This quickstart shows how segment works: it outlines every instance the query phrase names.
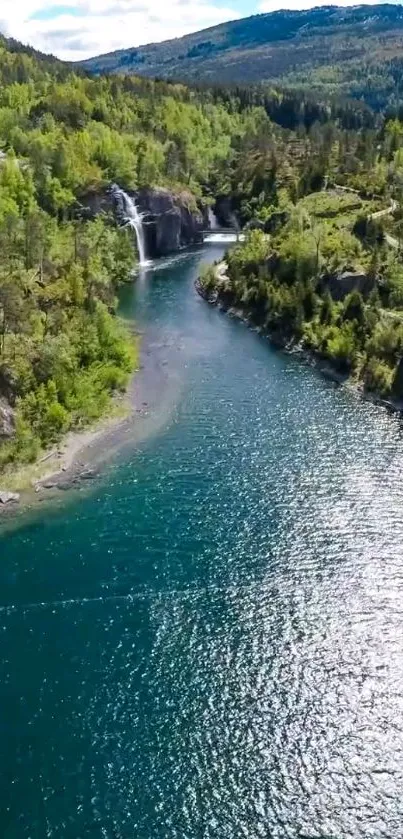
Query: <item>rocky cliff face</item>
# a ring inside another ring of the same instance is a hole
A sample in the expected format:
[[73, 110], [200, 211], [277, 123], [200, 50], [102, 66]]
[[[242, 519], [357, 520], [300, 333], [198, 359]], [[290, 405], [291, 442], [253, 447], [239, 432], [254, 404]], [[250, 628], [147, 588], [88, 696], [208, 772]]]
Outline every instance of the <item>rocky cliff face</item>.
[[235, 211], [231, 197], [227, 195], [219, 195], [216, 199], [213, 210], [219, 224], [224, 227], [233, 228], [238, 230], [240, 225]]
[[75, 211], [76, 215], [88, 219], [93, 219], [98, 215], [102, 213], [115, 213], [115, 204], [112, 193], [108, 190], [101, 190], [96, 192], [94, 191], [89, 192], [81, 196], [75, 207]]
[[[131, 193], [131, 197], [135, 199], [139, 211], [142, 217], [146, 244], [146, 249], [148, 257], [156, 257], [175, 252], [184, 247], [203, 242], [202, 231], [209, 227], [208, 211], [188, 190], [176, 193], [164, 188], [154, 188], [148, 187]], [[90, 217], [94, 217], [102, 212], [111, 212], [117, 217], [118, 221], [122, 221], [124, 216], [124, 209], [115, 188], [113, 187], [101, 193], [92, 193], [83, 197], [79, 211]]]
[[147, 254], [154, 257], [165, 255], [177, 251], [183, 247], [202, 242], [202, 230], [209, 226], [207, 211], [197, 204], [193, 196], [188, 191], [175, 194], [164, 188], [144, 188], [137, 193], [135, 197], [140, 211], [143, 216], [143, 224], [146, 242]]
[[376, 281], [374, 277], [370, 276], [363, 271], [350, 268], [344, 268], [346, 269], [335, 274], [324, 274], [321, 278], [321, 285], [322, 289], [329, 289], [333, 299], [337, 301], [343, 300], [347, 295], [353, 291], [359, 291], [366, 300], [376, 286]]
[[13, 409], [4, 396], [0, 396], [0, 442], [2, 442], [13, 437], [15, 432], [15, 414]]

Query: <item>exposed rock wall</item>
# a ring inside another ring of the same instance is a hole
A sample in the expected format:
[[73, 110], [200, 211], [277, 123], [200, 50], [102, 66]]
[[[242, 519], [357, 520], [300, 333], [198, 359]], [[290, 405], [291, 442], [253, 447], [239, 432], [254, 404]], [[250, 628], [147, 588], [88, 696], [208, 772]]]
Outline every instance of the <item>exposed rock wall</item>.
[[161, 256], [177, 251], [183, 247], [203, 242], [202, 231], [209, 226], [207, 210], [196, 203], [194, 196], [190, 193], [184, 192], [175, 194], [167, 189], [159, 188], [143, 188], [135, 196], [139, 209], [143, 216], [143, 220], [147, 251], [150, 256]]
[[229, 195], [219, 195], [216, 199], [213, 210], [219, 224], [225, 227], [231, 227], [235, 229], [239, 229], [239, 224], [233, 204], [233, 201]]
[[5, 397], [0, 395], [0, 442], [13, 437], [15, 430], [15, 414], [13, 409]]
[[367, 274], [363, 271], [346, 268], [345, 270], [334, 274], [330, 274], [322, 275], [321, 280], [322, 288], [328, 288], [334, 300], [339, 301], [344, 299], [347, 295], [353, 291], [359, 291], [363, 296], [366, 299], [376, 286], [376, 282], [375, 278]]
[[[175, 252], [184, 247], [203, 242], [202, 231], [209, 227], [208, 209], [198, 202], [190, 192], [186, 191], [175, 193], [168, 189], [147, 187], [131, 193], [143, 218], [147, 255], [152, 258]], [[102, 192], [86, 194], [82, 199], [77, 211], [89, 217], [94, 217], [102, 212], [112, 212], [121, 222], [123, 213], [122, 207], [112, 187]]]

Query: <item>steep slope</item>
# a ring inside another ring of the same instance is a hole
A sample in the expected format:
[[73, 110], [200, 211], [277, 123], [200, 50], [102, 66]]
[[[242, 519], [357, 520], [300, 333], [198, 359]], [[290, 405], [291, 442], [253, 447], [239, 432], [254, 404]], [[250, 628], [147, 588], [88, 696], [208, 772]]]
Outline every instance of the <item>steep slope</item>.
[[341, 93], [365, 99], [371, 106], [379, 108], [394, 100], [402, 73], [403, 49], [403, 9], [401, 5], [386, 4], [345, 8], [328, 6], [302, 11], [279, 11], [230, 22], [177, 39], [112, 53], [87, 60], [82, 66], [93, 72], [137, 73], [141, 75], [214, 83], [276, 81], [289, 86], [306, 86], [331, 93]]
[[[153, 217], [146, 222], [158, 226], [165, 209], [177, 231], [177, 208], [182, 207], [185, 221], [203, 205], [214, 204], [217, 216], [224, 224], [236, 214], [239, 220], [274, 232], [293, 216], [305, 242], [304, 217], [299, 218], [298, 200], [332, 182], [382, 199], [373, 211], [387, 206], [391, 188], [400, 203], [403, 178], [403, 121], [376, 119], [363, 105], [312, 100], [307, 94], [258, 88], [194, 90], [184, 85], [133, 76], [97, 77], [71, 68], [0, 38], [0, 472], [13, 469], [16, 462], [31, 461], [69, 429], [85, 425], [108, 410], [111, 393], [123, 387], [134, 362], [131, 338], [121, 329], [114, 316], [116, 286], [129, 277], [133, 264], [133, 240], [128, 227], [118, 227], [107, 211], [108, 188], [113, 182], [135, 195], [140, 207], [142, 196], [154, 198], [144, 209]], [[349, 230], [340, 230], [333, 215], [329, 249], [333, 265], [349, 266], [358, 246]], [[395, 305], [402, 306], [403, 277], [393, 253], [391, 293]], [[388, 218], [390, 234], [400, 236], [399, 219]], [[159, 237], [154, 248], [160, 253], [173, 248]], [[371, 273], [378, 272], [379, 257], [375, 252]], [[366, 231], [365, 217], [359, 225]]]
[[[78, 68], [69, 63], [61, 60], [51, 54], [45, 54], [31, 46], [23, 43], [13, 38], [9, 38], [0, 33], [0, 55], [14, 56], [14, 66], [19, 66], [19, 75], [25, 79], [29, 72], [35, 80], [40, 77], [44, 77], [46, 73], [50, 74], [54, 79], [63, 80], [73, 71], [77, 73]], [[5, 61], [1, 58], [0, 65], [2, 67]], [[19, 77], [18, 81], [22, 81]], [[6, 79], [6, 83], [10, 80]]]
[[[71, 67], [0, 37], [0, 475], [13, 472], [15, 463], [32, 461], [70, 429], [81, 428], [109, 410], [111, 393], [123, 389], [136, 359], [132, 336], [122, 328], [114, 315], [116, 288], [120, 282], [130, 279], [135, 257], [133, 232], [126, 226], [117, 226], [110, 212], [110, 183], [115, 182], [127, 190], [141, 191], [151, 214], [169, 216], [170, 240], [159, 228], [154, 247], [160, 254], [190, 241], [192, 220], [196, 215], [203, 188], [220, 186], [217, 173], [235, 160], [234, 144], [244, 141], [252, 145], [260, 130], [270, 139], [271, 122], [261, 108], [235, 112], [195, 94], [183, 86], [135, 78], [95, 78], [72, 72]], [[149, 187], [165, 187], [158, 191], [159, 205]]]

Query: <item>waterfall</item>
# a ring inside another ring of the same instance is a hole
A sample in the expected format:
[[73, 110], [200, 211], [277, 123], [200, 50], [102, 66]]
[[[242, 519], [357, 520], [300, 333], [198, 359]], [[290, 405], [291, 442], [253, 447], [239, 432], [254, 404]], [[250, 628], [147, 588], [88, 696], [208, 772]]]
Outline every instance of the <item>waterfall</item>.
[[135, 201], [117, 185], [113, 185], [111, 190], [116, 202], [121, 218], [122, 223], [132, 228], [135, 232], [136, 236], [139, 259], [140, 266], [147, 264], [146, 246], [143, 226], [142, 215], [139, 211]]
[[210, 230], [215, 231], [213, 230], [218, 230], [220, 226], [218, 222], [218, 220], [213, 210], [209, 206], [208, 211], [208, 215]]
[[244, 240], [244, 234], [239, 233], [239, 224], [235, 214], [231, 213], [229, 217], [233, 229], [233, 233], [230, 228], [222, 228], [213, 210], [209, 206], [208, 210], [208, 214], [210, 233], [204, 235], [203, 240], [205, 244], [230, 244], [235, 242]]
[[145, 241], [142, 217], [138, 210], [135, 200], [123, 192], [125, 215], [125, 222], [135, 231], [136, 235], [140, 266], [145, 264], [147, 262]]

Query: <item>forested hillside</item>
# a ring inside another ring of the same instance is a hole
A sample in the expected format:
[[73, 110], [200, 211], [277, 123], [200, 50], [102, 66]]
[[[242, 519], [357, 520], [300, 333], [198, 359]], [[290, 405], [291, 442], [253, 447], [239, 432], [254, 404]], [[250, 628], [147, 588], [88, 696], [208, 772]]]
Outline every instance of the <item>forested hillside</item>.
[[[115, 319], [115, 297], [118, 284], [130, 278], [135, 261], [134, 240], [129, 230], [119, 228], [114, 217], [102, 212], [94, 217], [90, 210], [114, 182], [134, 193], [142, 187], [163, 186], [173, 194], [187, 193], [189, 200], [213, 206], [224, 222], [235, 214], [240, 224], [260, 225], [271, 235], [276, 235], [303, 200], [333, 184], [360, 191], [362, 204], [345, 212], [343, 224], [334, 224], [327, 248], [340, 266], [361, 253], [357, 237], [352, 229], [360, 213], [366, 216], [400, 199], [403, 176], [403, 127], [399, 120], [376, 117], [368, 107], [338, 100], [331, 103], [281, 90], [237, 89], [192, 90], [183, 85], [128, 76], [92, 77], [5, 39], [0, 44], [0, 465], [36, 458], [38, 452], [73, 427], [80, 427], [106, 411], [112, 391], [123, 388], [135, 362], [132, 340]], [[397, 212], [381, 220], [393, 236], [401, 235]], [[315, 214], [309, 204], [303, 206], [308, 225]], [[400, 263], [396, 257], [393, 270], [400, 284]]]
[[375, 109], [397, 106], [402, 93], [403, 77], [403, 9], [399, 3], [348, 7], [326, 6], [300, 11], [278, 11], [229, 22], [173, 40], [116, 52], [83, 62], [83, 66], [94, 72], [136, 73], [151, 77], [162, 77], [197, 83], [256, 83], [267, 82], [329, 95], [337, 94], [362, 99]]
[[198, 197], [220, 163], [229, 159], [232, 140], [257, 134], [268, 120], [261, 108], [231, 113], [225, 105], [199, 99], [184, 88], [133, 79], [118, 81], [82, 77], [58, 62], [3, 40], [0, 46], [0, 468], [11, 462], [35, 459], [40, 449], [59, 438], [67, 429], [85, 424], [105, 412], [112, 391], [124, 387], [135, 360], [131, 337], [122, 330], [113, 314], [117, 284], [128, 279], [135, 262], [134, 242], [129, 230], [118, 229], [114, 220], [105, 214], [92, 219], [87, 210], [91, 196], [101, 195], [113, 180], [131, 190], [146, 184], [170, 185], [171, 189], [191, 188]]
[[[363, 391], [393, 401], [401, 410], [403, 405], [403, 315], [402, 208], [394, 199], [381, 210], [380, 198], [368, 198], [368, 194], [335, 186], [324, 191], [314, 192], [293, 202], [284, 203], [282, 213], [272, 207], [260, 213], [260, 222], [255, 221], [245, 240], [227, 254], [226, 263], [204, 271], [198, 286], [200, 293], [210, 301], [235, 311], [257, 326], [280, 346], [298, 350], [327, 366], [337, 378], [349, 378]], [[388, 191], [398, 194], [401, 202], [401, 188], [395, 182]], [[395, 162], [402, 158], [402, 149], [394, 153]], [[390, 125], [386, 131], [396, 131], [396, 125]]]
[[[185, 189], [196, 198], [213, 202], [217, 194], [229, 194], [238, 181], [236, 202], [243, 214], [250, 215], [254, 207], [244, 206], [242, 181], [243, 161], [250, 161], [244, 196], [251, 196], [255, 176], [249, 167], [260, 167], [255, 151], [260, 148], [263, 160], [281, 152], [284, 167], [293, 151], [288, 134], [272, 124], [264, 107], [207, 93], [197, 94], [182, 86], [131, 78], [117, 79], [89, 78], [51, 58], [4, 39], [0, 43], [0, 469], [11, 462], [35, 459], [40, 449], [57, 440], [67, 429], [88, 423], [106, 410], [111, 392], [124, 387], [135, 360], [131, 339], [114, 318], [116, 287], [130, 277], [135, 261], [134, 242], [129, 230], [118, 229], [115, 220], [104, 214], [93, 219], [87, 208], [115, 181], [128, 191], [151, 185], [166, 186], [173, 192]], [[294, 174], [298, 180], [311, 165], [310, 140], [302, 144]]]

